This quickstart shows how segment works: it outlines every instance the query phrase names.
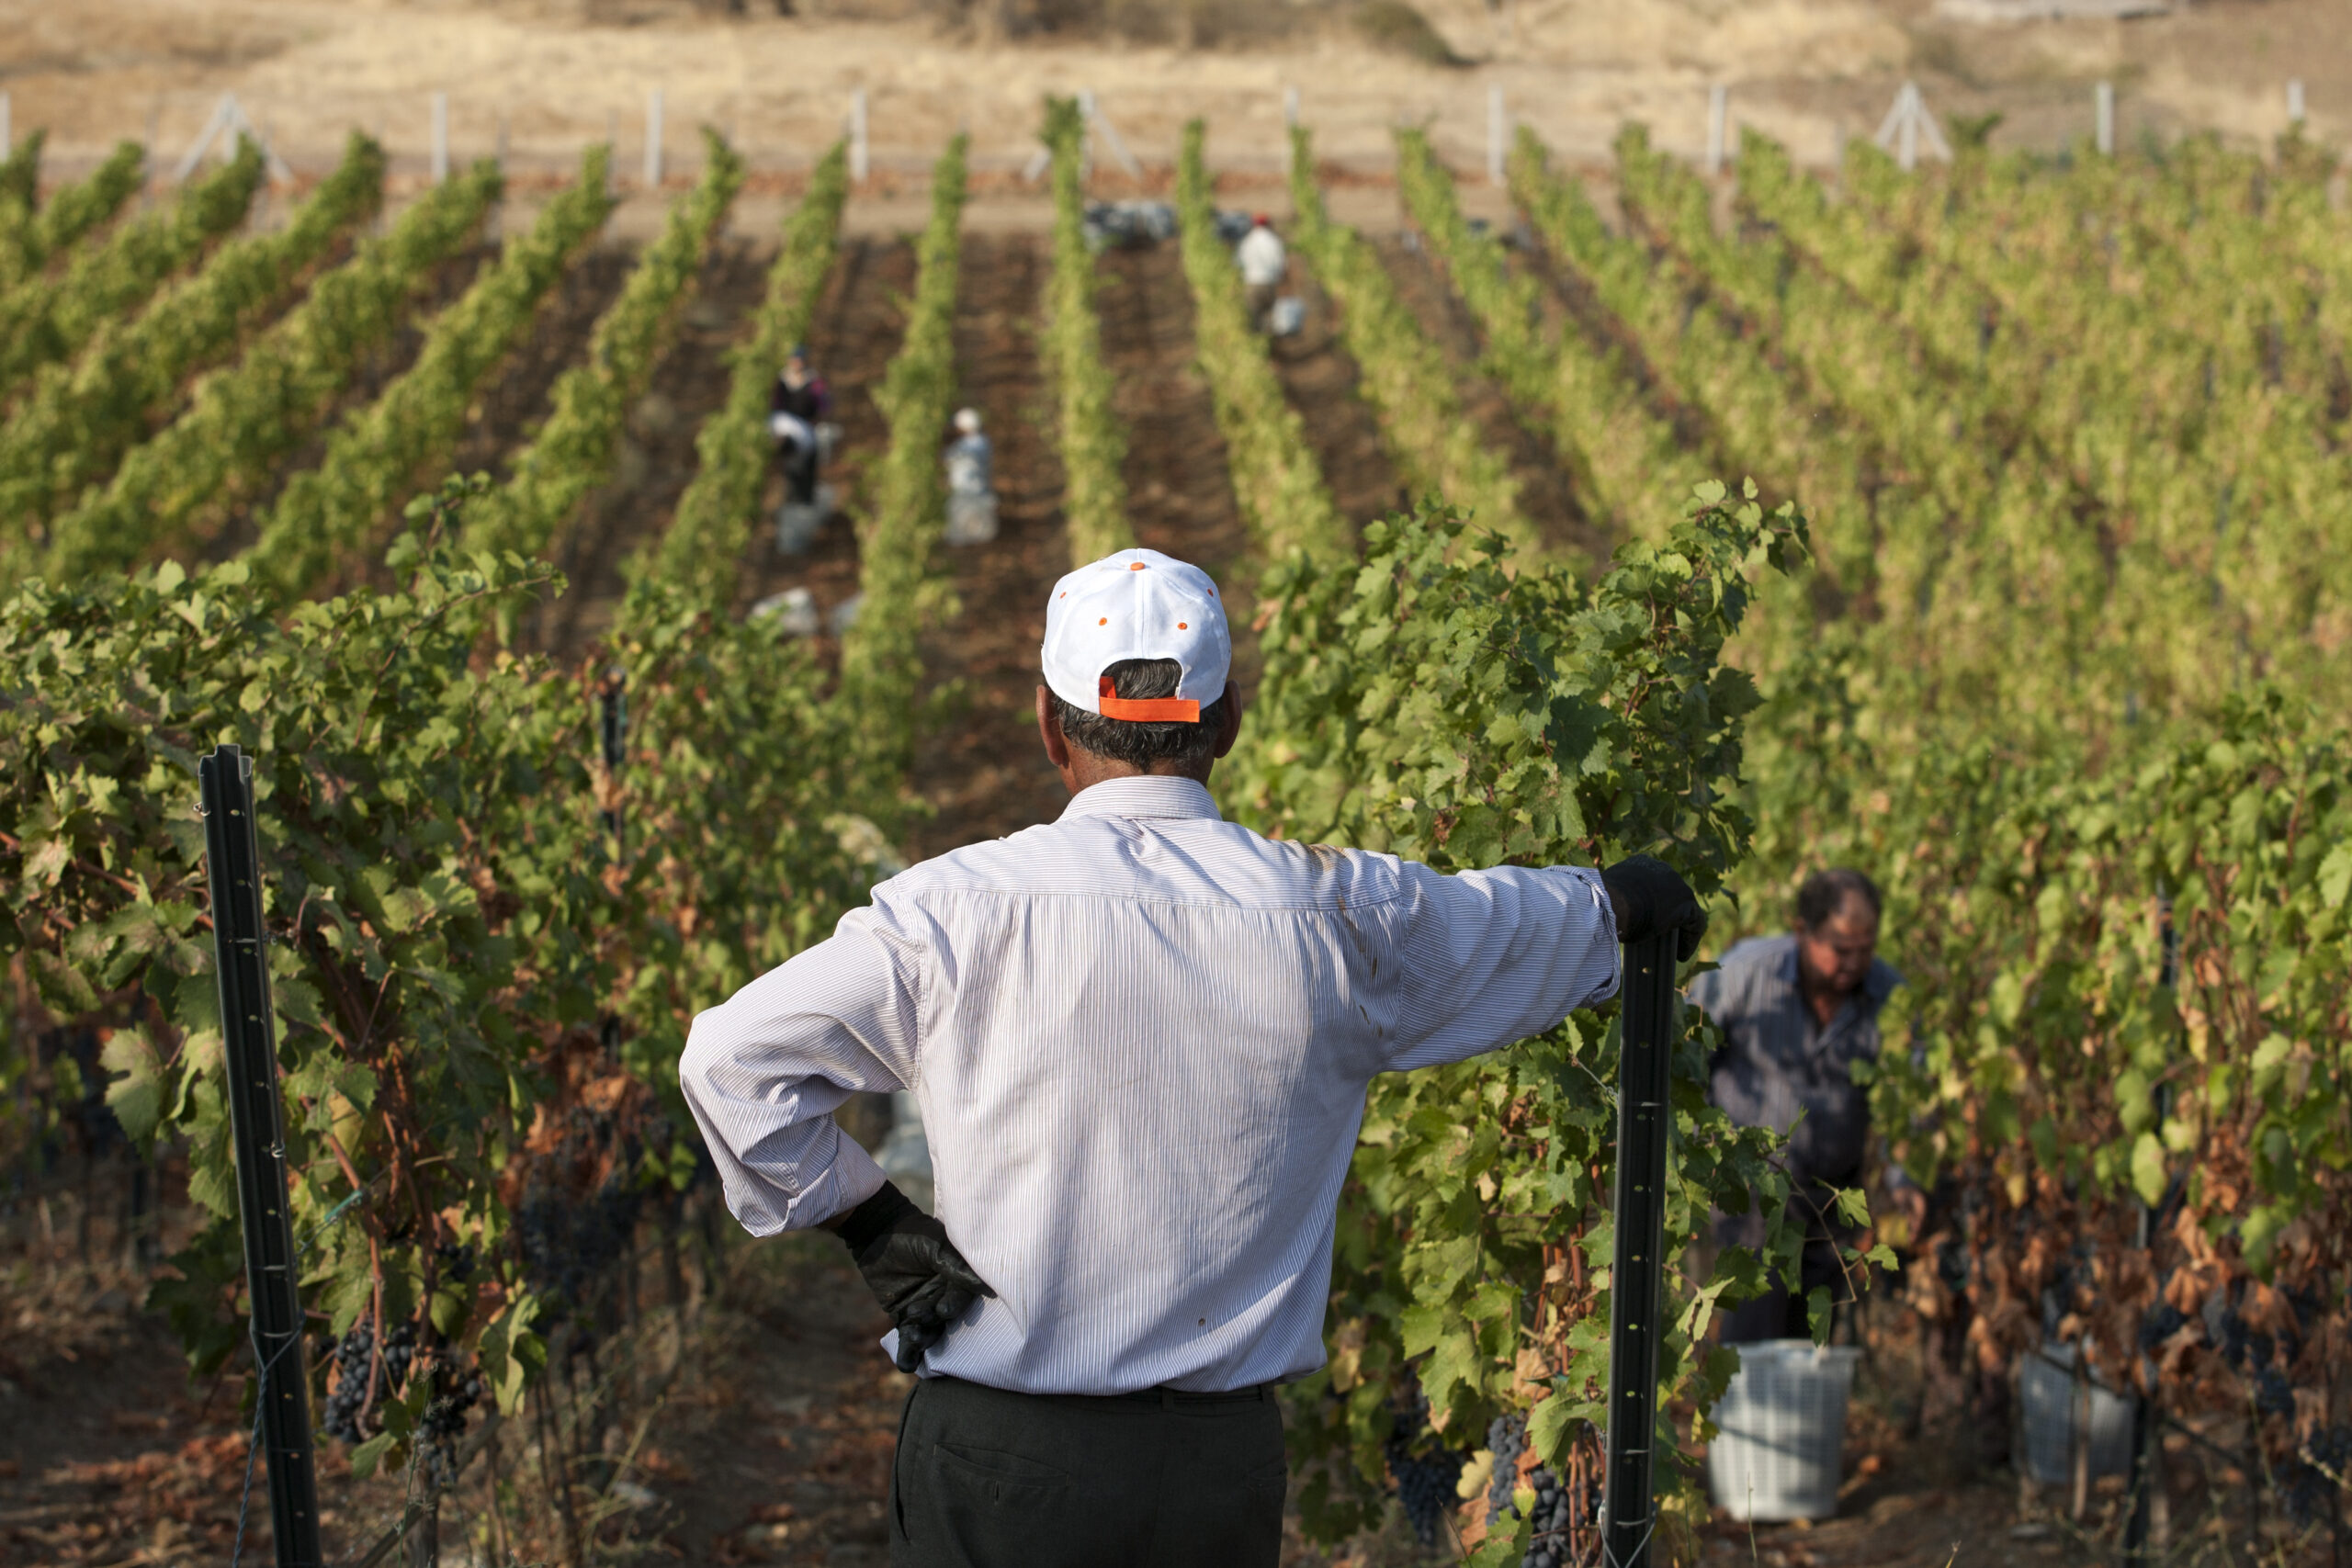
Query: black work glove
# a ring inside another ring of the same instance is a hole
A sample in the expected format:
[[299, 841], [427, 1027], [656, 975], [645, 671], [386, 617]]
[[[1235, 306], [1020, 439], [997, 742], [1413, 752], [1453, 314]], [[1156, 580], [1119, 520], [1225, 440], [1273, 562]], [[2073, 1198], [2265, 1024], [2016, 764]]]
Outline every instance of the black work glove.
[[1677, 961], [1687, 962], [1694, 955], [1707, 925], [1706, 912], [1685, 880], [1664, 862], [1646, 854], [1635, 854], [1600, 873], [1619, 910], [1619, 940], [1628, 945], [1668, 931], [1677, 933]]
[[944, 1225], [922, 1211], [888, 1181], [876, 1193], [853, 1210], [837, 1229], [869, 1286], [892, 1320], [899, 1336], [895, 1359], [902, 1373], [915, 1371], [925, 1352], [941, 1339], [978, 1297], [997, 1295], [948, 1240]]

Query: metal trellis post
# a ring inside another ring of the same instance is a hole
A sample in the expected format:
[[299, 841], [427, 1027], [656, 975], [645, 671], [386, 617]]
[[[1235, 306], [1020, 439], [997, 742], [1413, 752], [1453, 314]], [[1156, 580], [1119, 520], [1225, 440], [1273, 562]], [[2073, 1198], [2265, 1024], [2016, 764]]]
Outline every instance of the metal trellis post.
[[288, 1197], [288, 1166], [266, 964], [259, 858], [249, 761], [235, 745], [222, 745], [198, 764], [220, 1006], [256, 1359], [259, 1363], [260, 1424], [271, 1506], [276, 1560], [280, 1568], [315, 1568], [322, 1562], [295, 1244]]
[[1674, 932], [1627, 944], [1624, 952], [1612, 1269], [1609, 1409], [1603, 1529], [1604, 1562], [1611, 1568], [1647, 1568], [1656, 1517], [1655, 1454], [1658, 1343], [1663, 1328], [1665, 1185], [1673, 1123], [1669, 1095], [1676, 1013]]
[[626, 760], [627, 709], [624, 671], [616, 666], [608, 671], [600, 693], [600, 753], [614, 804], [602, 813], [603, 824], [612, 841], [611, 852], [616, 862], [622, 852], [623, 818], [618, 804], [619, 781]]
[[[2134, 1404], [2129, 1499], [2131, 1511], [2125, 1523], [2120, 1557], [2125, 1564], [2138, 1564], [2149, 1561], [2162, 1468], [2164, 1415], [2158, 1404], [2154, 1358], [2143, 1351], [2145, 1391]], [[2158, 905], [2161, 951], [2159, 986], [2167, 992], [2177, 991], [2179, 942], [2169, 890], [2159, 893]], [[2165, 1201], [2152, 1209], [2143, 1201], [2139, 1210], [2136, 1239], [2142, 1251], [2152, 1250], [2157, 1242], [2156, 1223]], [[2169, 1115], [2167, 1085], [2156, 1089], [2155, 1121], [2160, 1127]], [[2077, 1444], [2088, 1444], [2087, 1427], [2075, 1437]]]

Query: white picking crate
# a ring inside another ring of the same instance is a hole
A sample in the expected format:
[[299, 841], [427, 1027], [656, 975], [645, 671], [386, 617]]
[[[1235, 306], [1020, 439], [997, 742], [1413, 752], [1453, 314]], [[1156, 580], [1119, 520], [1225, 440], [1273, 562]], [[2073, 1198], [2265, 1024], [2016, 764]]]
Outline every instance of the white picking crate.
[[1826, 1519], [1836, 1512], [1841, 1472], [1843, 1440], [1852, 1371], [1860, 1351], [1851, 1347], [1816, 1347], [1808, 1339], [1780, 1339], [1736, 1346], [1742, 1364], [1713, 1414], [1720, 1430], [1706, 1455], [1715, 1504], [1741, 1520]]

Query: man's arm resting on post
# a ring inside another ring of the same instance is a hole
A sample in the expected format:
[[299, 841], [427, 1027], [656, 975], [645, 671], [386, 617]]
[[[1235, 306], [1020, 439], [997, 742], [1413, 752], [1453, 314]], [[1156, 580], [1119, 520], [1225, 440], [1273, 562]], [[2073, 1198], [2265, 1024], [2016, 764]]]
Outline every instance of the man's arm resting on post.
[[1648, 856], [1636, 856], [1607, 869], [1499, 867], [1447, 875], [1408, 863], [1407, 874], [1418, 881], [1419, 897], [1406, 939], [1407, 994], [1387, 1065], [1395, 1070], [1461, 1060], [1544, 1032], [1573, 1010], [1605, 1000], [1619, 988], [1620, 945], [1671, 930], [1682, 957], [1694, 951], [1706, 917], [1688, 886], [1671, 869]]

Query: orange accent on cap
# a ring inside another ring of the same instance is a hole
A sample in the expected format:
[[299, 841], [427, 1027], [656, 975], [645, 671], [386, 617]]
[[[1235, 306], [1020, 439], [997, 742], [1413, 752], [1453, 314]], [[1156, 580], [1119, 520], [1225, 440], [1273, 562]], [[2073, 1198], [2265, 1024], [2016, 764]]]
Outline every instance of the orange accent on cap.
[[1146, 563], [1138, 562], [1135, 562], [1130, 565], [1130, 570], [1146, 570]]
[[1177, 629], [1181, 631], [1188, 629], [1188, 624], [1181, 622], [1177, 624]]
[[1107, 626], [1107, 617], [1103, 617], [1098, 620], [1098, 626]]
[[1144, 699], [1125, 699], [1115, 696], [1111, 678], [1105, 675], [1099, 678], [1098, 692], [1099, 709], [1102, 716], [1134, 722], [1199, 722], [1201, 705], [1196, 700], [1171, 698]]

